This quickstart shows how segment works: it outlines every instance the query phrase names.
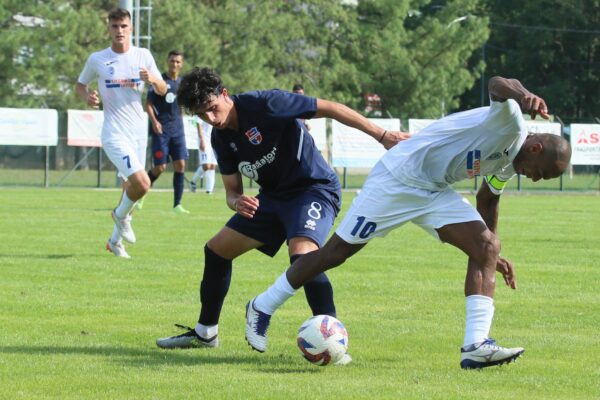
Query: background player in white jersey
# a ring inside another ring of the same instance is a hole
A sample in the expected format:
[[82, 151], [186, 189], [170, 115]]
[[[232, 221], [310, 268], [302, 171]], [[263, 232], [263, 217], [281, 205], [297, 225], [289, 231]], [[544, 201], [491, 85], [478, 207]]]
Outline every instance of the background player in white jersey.
[[[144, 82], [152, 85], [156, 93], [165, 95], [167, 88], [149, 50], [131, 46], [132, 23], [130, 14], [126, 9], [117, 8], [110, 11], [108, 17], [108, 30], [111, 40], [111, 46], [90, 55], [76, 85], [76, 91], [79, 97], [91, 107], [99, 109], [101, 97], [104, 111], [104, 119], [101, 138], [104, 151], [126, 181], [120, 203], [111, 213], [115, 226], [106, 248], [117, 256], [129, 258], [121, 241], [121, 237], [133, 244], [136, 240], [131, 224], [131, 212], [136, 202], [148, 192], [150, 183], [145, 167], [147, 140], [147, 118], [144, 112], [141, 98], [144, 90]], [[88, 85], [97, 78], [100, 98], [96, 90], [89, 90]]]
[[204, 188], [207, 194], [212, 194], [215, 184], [216, 165], [217, 161], [211, 142], [212, 126], [206, 123], [196, 116], [194, 116], [195, 123], [196, 123], [199, 140], [199, 154], [200, 164], [198, 168], [190, 181], [190, 189], [192, 192], [196, 192], [197, 184], [198, 180], [204, 178]]
[[[507, 181], [517, 173], [526, 176], [534, 181], [559, 177], [568, 166], [571, 154], [569, 143], [562, 137], [549, 134], [527, 134], [521, 110], [548, 119], [548, 112], [544, 100], [528, 91], [518, 80], [493, 77], [489, 83], [491, 106], [454, 114], [437, 121], [387, 152], [372, 170], [362, 189], [335, 233], [324, 247], [299, 259], [266, 291], [253, 300], [247, 312], [246, 338], [254, 349], [265, 351], [267, 343], [267, 331], [271, 315], [305, 282], [317, 274], [339, 265], [360, 250], [375, 236], [384, 236], [392, 230], [410, 221], [424, 229], [433, 236], [462, 250], [469, 257], [464, 290], [466, 298], [466, 326], [460, 364], [463, 369], [481, 368], [513, 361], [524, 352], [523, 348], [502, 348], [488, 337], [494, 312], [495, 272], [500, 272], [509, 288], [517, 289], [513, 263], [500, 256], [500, 241], [496, 234], [499, 208], [499, 197]], [[477, 211], [451, 187], [452, 183], [479, 175], [486, 177], [477, 195]]]

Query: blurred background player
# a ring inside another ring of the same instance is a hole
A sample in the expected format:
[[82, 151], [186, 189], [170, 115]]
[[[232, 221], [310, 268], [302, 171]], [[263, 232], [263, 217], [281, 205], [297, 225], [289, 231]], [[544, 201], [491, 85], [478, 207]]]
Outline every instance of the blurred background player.
[[[404, 138], [400, 132], [387, 132], [351, 109], [341, 104], [279, 90], [254, 91], [230, 96], [219, 75], [213, 69], [196, 67], [183, 77], [178, 94], [178, 102], [190, 113], [196, 115], [213, 126], [212, 141], [226, 192], [226, 203], [235, 213], [221, 230], [207, 242], [204, 248], [205, 257], [203, 278], [200, 287], [201, 309], [197, 325], [186, 333], [156, 340], [160, 348], [218, 347], [218, 324], [222, 307], [230, 285], [233, 259], [255, 248], [273, 258], [283, 243], [287, 243], [290, 263], [309, 252], [316, 250], [325, 242], [340, 207], [341, 197], [341, 186], [336, 174], [319, 153], [310, 134], [298, 119], [328, 117], [364, 132], [388, 148]], [[332, 286], [325, 274], [320, 274], [304, 284], [304, 290], [313, 314], [336, 315]], [[252, 179], [261, 187], [258, 196], [244, 195], [243, 176]], [[350, 362], [347, 356], [343, 363]]]
[[[136, 238], [131, 225], [131, 212], [136, 202], [146, 194], [150, 187], [150, 180], [145, 170], [147, 139], [147, 119], [143, 110], [142, 99], [145, 83], [149, 83], [158, 94], [165, 94], [167, 90], [166, 84], [161, 78], [153, 56], [147, 49], [131, 46], [132, 23], [130, 13], [125, 9], [117, 8], [110, 11], [108, 17], [108, 30], [111, 40], [111, 46], [90, 55], [79, 77], [75, 89], [79, 97], [91, 107], [99, 109], [101, 97], [104, 110], [104, 119], [101, 137], [101, 142], [105, 152], [124, 180], [123, 191], [120, 202], [111, 214], [115, 224], [112, 234], [105, 247], [119, 257], [129, 258], [121, 239], [134, 243]], [[88, 90], [88, 84], [97, 78], [100, 98], [96, 90]]]
[[184, 62], [184, 53], [177, 50], [171, 50], [167, 56], [168, 70], [162, 76], [167, 85], [167, 94], [160, 95], [150, 88], [147, 96], [146, 109], [150, 119], [150, 128], [152, 140], [152, 155], [154, 167], [147, 172], [152, 185], [166, 169], [170, 157], [173, 167], [173, 188], [174, 192], [173, 211], [183, 214], [190, 214], [180, 203], [183, 195], [185, 166], [188, 155], [185, 137], [183, 121], [180, 109], [176, 101], [176, 95], [181, 79], [179, 74]]
[[196, 192], [197, 188], [197, 182], [204, 177], [204, 188], [206, 193], [211, 195], [214, 190], [217, 160], [211, 143], [212, 126], [206, 123], [196, 116], [193, 117], [197, 125], [197, 131], [199, 139], [199, 154], [200, 164], [189, 183], [191, 192]]

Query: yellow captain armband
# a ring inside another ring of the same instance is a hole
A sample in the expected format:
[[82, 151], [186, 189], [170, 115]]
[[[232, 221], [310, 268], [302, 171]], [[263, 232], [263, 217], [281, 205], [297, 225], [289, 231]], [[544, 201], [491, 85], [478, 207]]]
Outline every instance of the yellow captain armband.
[[504, 181], [500, 179], [494, 175], [486, 175], [485, 179], [488, 185], [494, 194], [500, 194], [506, 186], [508, 182], [509, 181]]

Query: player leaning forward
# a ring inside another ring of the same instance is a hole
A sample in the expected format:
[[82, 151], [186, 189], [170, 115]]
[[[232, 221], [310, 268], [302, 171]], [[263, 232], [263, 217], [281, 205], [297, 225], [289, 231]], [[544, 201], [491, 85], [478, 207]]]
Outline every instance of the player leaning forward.
[[[517, 173], [535, 181], [559, 177], [569, 164], [572, 149], [564, 138], [549, 134], [528, 134], [521, 111], [548, 119], [548, 112], [544, 100], [528, 91], [517, 80], [494, 77], [489, 82], [491, 106], [453, 114], [430, 125], [411, 138], [398, 144], [388, 151], [372, 170], [361, 191], [335, 233], [323, 248], [299, 259], [267, 290], [251, 301], [247, 313], [246, 338], [255, 350], [264, 351], [267, 345], [267, 331], [271, 315], [305, 282], [313, 276], [341, 264], [364, 247], [373, 237], [382, 236], [409, 221], [423, 228], [433, 236], [462, 250], [468, 257], [467, 275], [465, 280], [466, 312], [466, 328], [460, 363], [462, 368], [481, 368], [513, 361], [525, 351], [522, 347], [506, 348], [498, 346], [489, 336], [494, 310], [495, 272], [500, 271], [507, 285], [515, 290], [516, 280], [512, 263], [500, 256], [500, 241], [496, 235], [500, 195], [508, 180]], [[477, 195], [477, 211], [449, 186], [454, 183], [478, 175], [486, 177]]]
[[108, 17], [108, 29], [111, 40], [111, 46], [90, 55], [76, 85], [76, 91], [80, 98], [93, 108], [99, 108], [100, 102], [97, 91], [88, 91], [88, 85], [92, 80], [97, 79], [104, 110], [104, 119], [101, 137], [102, 145], [106, 154], [125, 180], [123, 193], [119, 205], [111, 212], [115, 224], [112, 235], [107, 244], [107, 249], [120, 257], [129, 258], [120, 238], [132, 243], [136, 241], [131, 225], [131, 212], [136, 202], [146, 194], [150, 187], [150, 181], [145, 169], [148, 124], [142, 103], [142, 94], [146, 83], [152, 85], [155, 92], [163, 96], [167, 90], [166, 84], [162, 79], [153, 57], [147, 49], [139, 48], [131, 45], [132, 24], [130, 13], [121, 7], [110, 11]]

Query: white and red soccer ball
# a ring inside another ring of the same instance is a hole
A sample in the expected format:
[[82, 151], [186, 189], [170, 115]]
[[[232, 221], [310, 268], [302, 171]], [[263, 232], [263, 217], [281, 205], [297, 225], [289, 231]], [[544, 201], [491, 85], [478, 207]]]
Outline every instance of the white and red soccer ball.
[[325, 315], [318, 315], [310, 318], [303, 323], [298, 331], [297, 344], [305, 359], [313, 364], [323, 366], [336, 363], [342, 359], [346, 353], [348, 348], [348, 334], [344, 326], [340, 321], [333, 317]]

